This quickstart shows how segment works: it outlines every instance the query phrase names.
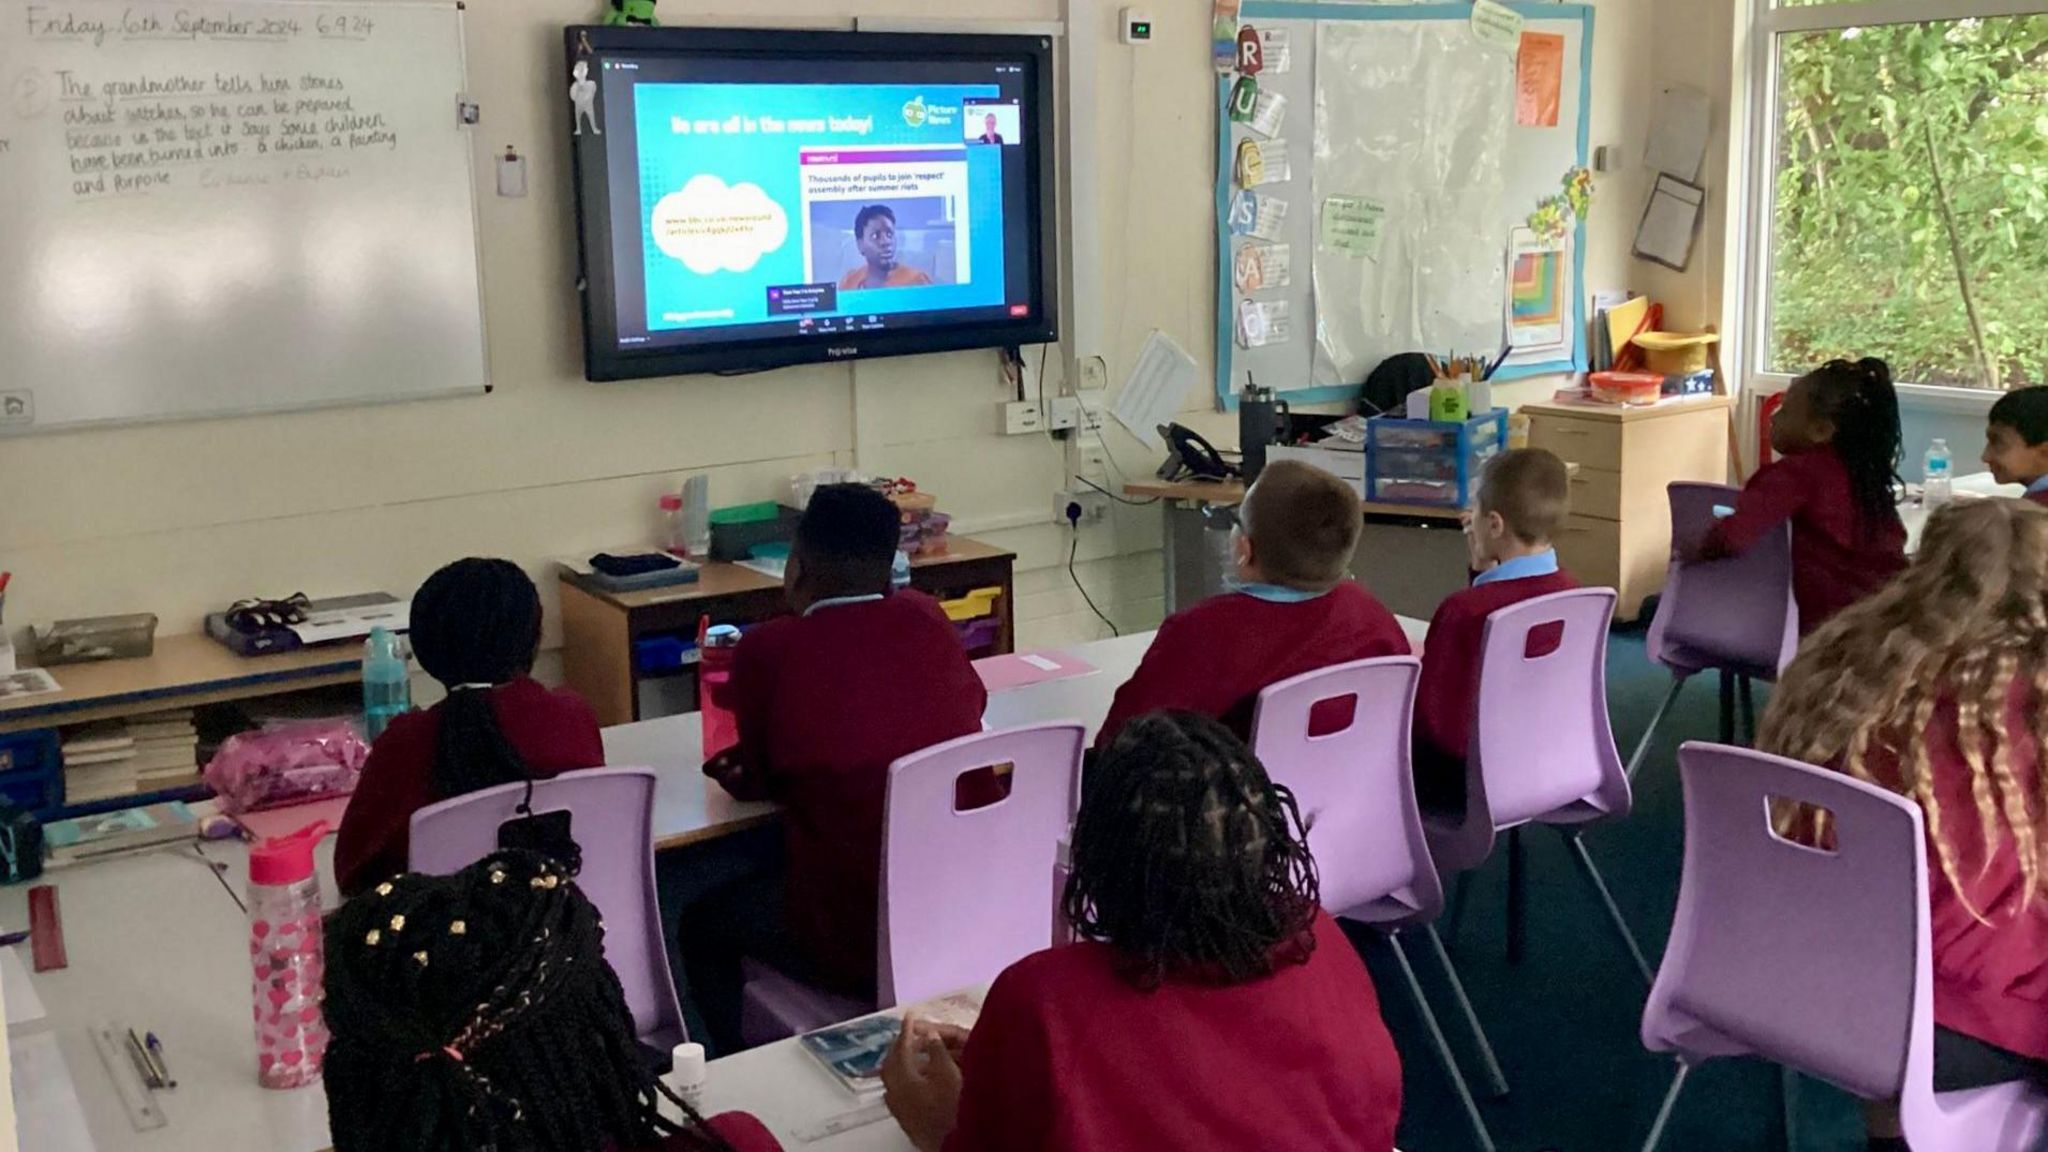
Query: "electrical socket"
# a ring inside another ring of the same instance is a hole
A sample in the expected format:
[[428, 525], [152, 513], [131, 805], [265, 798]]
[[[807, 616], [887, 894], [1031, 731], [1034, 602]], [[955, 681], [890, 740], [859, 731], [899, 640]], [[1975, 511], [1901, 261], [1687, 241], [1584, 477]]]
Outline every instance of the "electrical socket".
[[1081, 411], [1080, 416], [1080, 427], [1086, 432], [1100, 434], [1103, 427], [1103, 415], [1105, 404], [1105, 394], [1098, 390], [1083, 392], [1077, 397]]
[[1038, 403], [1031, 401], [1011, 401], [1000, 405], [1004, 435], [1026, 435], [1039, 433], [1045, 429]]
[[1081, 404], [1078, 398], [1073, 396], [1057, 396], [1046, 399], [1045, 428], [1055, 432], [1073, 429], [1081, 423]]
[[1077, 473], [1079, 477], [1096, 483], [1106, 485], [1108, 481], [1107, 470], [1108, 460], [1106, 450], [1100, 442], [1083, 441], [1079, 446], [1079, 467]]
[[1106, 389], [1108, 382], [1106, 360], [1100, 356], [1091, 356], [1082, 360], [1079, 367], [1079, 389], [1083, 391], [1100, 391]]
[[1053, 509], [1055, 523], [1065, 525], [1071, 523], [1067, 509], [1073, 505], [1078, 505], [1080, 512], [1078, 524], [1083, 527], [1105, 523], [1109, 515], [1110, 503], [1107, 495], [1085, 488], [1056, 491]]

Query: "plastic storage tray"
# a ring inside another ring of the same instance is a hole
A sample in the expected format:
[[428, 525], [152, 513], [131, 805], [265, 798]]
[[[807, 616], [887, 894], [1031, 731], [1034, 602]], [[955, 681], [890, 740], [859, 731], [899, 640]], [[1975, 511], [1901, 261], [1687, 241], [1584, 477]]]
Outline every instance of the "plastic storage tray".
[[1493, 411], [1459, 423], [1380, 417], [1368, 421], [1367, 498], [1372, 502], [1450, 507], [1467, 506], [1483, 465], [1506, 446], [1508, 410], [1496, 407]]

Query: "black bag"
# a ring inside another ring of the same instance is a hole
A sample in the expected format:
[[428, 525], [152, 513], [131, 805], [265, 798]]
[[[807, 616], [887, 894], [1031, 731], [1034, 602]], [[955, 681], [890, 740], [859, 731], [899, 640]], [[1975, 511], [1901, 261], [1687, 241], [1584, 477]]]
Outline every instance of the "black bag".
[[1369, 374], [1361, 389], [1361, 413], [1367, 416], [1382, 415], [1403, 418], [1407, 396], [1414, 392], [1431, 387], [1436, 377], [1424, 353], [1401, 353], [1387, 358]]
[[8, 801], [0, 800], [0, 884], [13, 884], [35, 879], [42, 875], [44, 861], [44, 833], [41, 823], [28, 811]]

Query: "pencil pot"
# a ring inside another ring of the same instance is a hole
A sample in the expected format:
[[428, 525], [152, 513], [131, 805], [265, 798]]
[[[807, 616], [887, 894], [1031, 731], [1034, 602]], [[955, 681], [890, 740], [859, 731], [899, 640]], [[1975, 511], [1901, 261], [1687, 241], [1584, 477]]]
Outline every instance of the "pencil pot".
[[[259, 1081], [265, 1088], [297, 1088], [319, 1080], [328, 1038], [320, 1003], [324, 981], [324, 949], [319, 883], [314, 869], [313, 849], [328, 828], [322, 821], [284, 838], [269, 840], [251, 850], [247, 905], [252, 973], [253, 1011]], [[393, 926], [388, 944], [395, 948], [403, 943], [398, 925]]]

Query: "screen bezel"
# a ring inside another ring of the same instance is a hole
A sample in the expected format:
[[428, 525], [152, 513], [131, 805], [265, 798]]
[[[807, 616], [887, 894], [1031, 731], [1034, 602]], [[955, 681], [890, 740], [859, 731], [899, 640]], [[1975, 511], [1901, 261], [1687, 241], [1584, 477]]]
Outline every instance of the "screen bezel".
[[1025, 150], [1025, 219], [1032, 228], [1032, 311], [1021, 317], [925, 325], [910, 329], [755, 338], [678, 347], [623, 348], [619, 345], [617, 288], [612, 241], [614, 221], [609, 192], [608, 135], [569, 135], [576, 206], [586, 379], [598, 382], [693, 374], [746, 372], [800, 364], [1056, 342], [1058, 338], [1057, 195], [1052, 185], [1056, 150], [1051, 39], [1044, 36], [918, 33], [872, 33], [719, 28], [570, 26], [565, 29], [564, 84], [575, 61], [588, 60], [596, 68], [607, 53], [643, 55], [671, 51], [678, 55], [789, 59], [935, 58], [1026, 63], [1029, 146]]

